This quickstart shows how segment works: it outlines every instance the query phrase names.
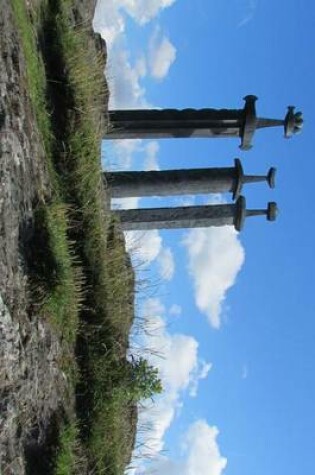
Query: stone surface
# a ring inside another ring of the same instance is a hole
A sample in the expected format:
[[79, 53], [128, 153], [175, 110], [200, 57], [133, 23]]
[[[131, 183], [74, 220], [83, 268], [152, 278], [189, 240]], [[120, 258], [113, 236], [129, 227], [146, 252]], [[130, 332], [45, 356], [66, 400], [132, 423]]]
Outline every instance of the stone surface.
[[130, 171], [106, 172], [103, 174], [105, 185], [110, 187], [111, 197], [116, 198], [150, 196], [163, 196], [199, 194], [220, 193], [233, 192], [233, 199], [237, 199], [242, 190], [243, 184], [266, 181], [272, 189], [275, 185], [275, 178], [276, 168], [271, 168], [266, 176], [250, 175], [244, 175], [240, 159], [235, 159], [235, 167], [227, 167], [171, 170], [157, 171]]
[[206, 108], [201, 110], [189, 109], [179, 110], [175, 109], [151, 110], [125, 110], [109, 111], [109, 115], [111, 127], [108, 132], [105, 138], [115, 139], [128, 138], [187, 138], [202, 137], [206, 138], [213, 137], [238, 137], [244, 124], [245, 116], [243, 110], [215, 109]]
[[171, 208], [155, 208], [141, 209], [121, 210], [115, 211], [121, 222], [122, 229], [127, 230], [139, 230], [166, 229], [187, 228], [216, 226], [233, 225], [235, 217], [235, 205], [218, 205], [194, 206]]
[[190, 169], [182, 170], [119, 172], [105, 173], [104, 177], [110, 188], [112, 197], [149, 196], [165, 196], [189, 194], [196, 194], [219, 193], [232, 191], [236, 178], [236, 172], [234, 168], [206, 168], [204, 169]]
[[278, 209], [275, 202], [268, 203], [267, 209], [246, 210], [246, 198], [241, 195], [234, 204], [207, 205], [201, 206], [193, 206], [170, 208], [149, 208], [137, 209], [117, 210], [113, 212], [120, 220], [122, 229], [127, 231], [132, 230], [171, 229], [181, 228], [218, 227], [232, 224], [237, 231], [242, 231], [246, 217], [260, 216], [265, 215], [270, 222], [276, 220]]
[[252, 140], [256, 129], [280, 126], [284, 128], [285, 137], [290, 137], [295, 134], [301, 132], [303, 125], [303, 118], [301, 112], [294, 113], [294, 106], [289, 106], [285, 120], [257, 118], [255, 104], [258, 98], [252, 94], [244, 97], [245, 105], [243, 109], [218, 109], [206, 108], [198, 110], [189, 108], [181, 110], [173, 109], [109, 110], [109, 125], [105, 139], [151, 139], [174, 138], [218, 138], [241, 137], [241, 150], [248, 150], [252, 148]]

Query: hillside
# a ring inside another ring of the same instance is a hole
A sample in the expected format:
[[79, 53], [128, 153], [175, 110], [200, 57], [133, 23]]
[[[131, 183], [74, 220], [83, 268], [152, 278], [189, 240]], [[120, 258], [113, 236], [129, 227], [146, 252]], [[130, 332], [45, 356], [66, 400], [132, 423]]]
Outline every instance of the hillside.
[[138, 375], [155, 379], [155, 375], [141, 360], [130, 362], [126, 358], [129, 342], [129, 333], [134, 317], [134, 275], [119, 226], [110, 216], [109, 193], [104, 187], [101, 175], [100, 144], [106, 129], [108, 92], [103, 72], [106, 60], [106, 46], [90, 27], [96, 0], [0, 0], [0, 181], [0, 472], [6, 475], [99, 473], [122, 474], [130, 459], [135, 437], [137, 414], [137, 402], [142, 396]]

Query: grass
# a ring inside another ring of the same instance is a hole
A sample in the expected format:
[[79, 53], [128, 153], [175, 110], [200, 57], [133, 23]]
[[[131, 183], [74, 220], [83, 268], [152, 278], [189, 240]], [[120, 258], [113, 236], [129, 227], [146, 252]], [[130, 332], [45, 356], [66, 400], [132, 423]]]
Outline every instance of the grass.
[[51, 150], [53, 138], [50, 125], [50, 121], [46, 106], [45, 87], [45, 82], [46, 82], [44, 66], [40, 56], [38, 54], [37, 46], [35, 40], [36, 35], [35, 28], [30, 22], [26, 10], [25, 3], [20, 0], [12, 0], [12, 6], [16, 22], [18, 26], [24, 53], [27, 65], [26, 72], [28, 92], [34, 107], [38, 124], [41, 126], [41, 133], [46, 152], [49, 156]]
[[68, 475], [76, 472], [80, 464], [78, 444], [78, 429], [77, 424], [73, 423], [64, 426], [60, 432], [59, 443], [59, 450], [56, 458], [55, 467], [55, 475]]
[[[90, 454], [99, 474], [122, 474], [129, 460], [134, 440], [136, 420], [136, 407], [127, 389], [125, 370], [127, 366], [126, 357], [126, 350], [128, 343], [128, 335], [133, 317], [133, 293], [134, 285], [132, 269], [126, 259], [123, 243], [120, 239], [114, 224], [108, 239], [106, 277], [107, 287], [105, 307], [98, 312], [94, 327], [89, 339], [90, 345], [88, 349], [89, 363], [87, 379], [91, 383], [90, 400], [91, 398], [90, 428], [88, 443]], [[95, 291], [99, 294], [98, 299], [100, 303], [103, 290], [101, 287]]]
[[[53, 322], [69, 344], [73, 346], [78, 325], [80, 282], [77, 277], [81, 272], [75, 270], [71, 248], [67, 235], [69, 224], [67, 209], [63, 200], [60, 181], [53, 164], [53, 157], [55, 149], [55, 139], [53, 134], [49, 112], [47, 108], [46, 93], [46, 78], [44, 65], [37, 47], [35, 30], [29, 20], [25, 7], [25, 2], [20, 0], [12, 0], [12, 6], [21, 37], [21, 41], [27, 66], [25, 71], [28, 90], [45, 151], [46, 162], [49, 172], [51, 184], [51, 196], [47, 197], [41, 196], [41, 202], [36, 213], [36, 225], [40, 222], [38, 233], [45, 237], [45, 248], [49, 251], [49, 255], [53, 256], [52, 269], [40, 270], [39, 277], [40, 281], [36, 278], [36, 286], [40, 287], [52, 270], [54, 279], [49, 288], [45, 287], [45, 303], [42, 311], [51, 317]], [[35, 249], [38, 244], [37, 240], [32, 248]], [[37, 233], [36, 240], [40, 237]]]
[[[76, 337], [78, 328], [78, 317], [82, 296], [82, 281], [81, 270], [79, 266], [75, 264], [75, 259], [73, 247], [67, 239], [68, 225], [67, 209], [64, 205], [58, 202], [54, 202], [39, 209], [36, 215], [41, 221], [41, 227], [45, 229], [47, 236], [46, 246], [53, 260], [47, 270], [51, 275], [44, 275], [45, 279], [53, 280], [50, 290], [47, 292], [42, 311], [50, 316], [53, 323], [58, 329], [62, 335], [63, 339], [73, 347], [76, 341]], [[47, 263], [47, 256], [41, 261]]]
[[24, 0], [11, 0], [26, 62], [26, 77], [31, 100], [44, 146], [51, 183], [51, 195], [43, 199], [35, 215], [36, 237], [34, 249], [45, 249], [37, 257], [38, 266], [34, 270], [34, 285], [43, 295], [42, 315], [51, 321], [60, 335], [64, 350], [62, 364], [67, 373], [76, 377], [69, 378], [70, 392], [76, 399], [76, 413], [60, 430], [54, 467], [54, 475], [84, 473], [80, 459], [86, 460], [86, 470], [98, 474], [121, 475], [129, 462], [134, 442], [137, 416], [136, 403], [139, 396], [132, 386], [130, 375], [133, 368], [127, 360], [128, 338], [134, 315], [134, 274], [125, 251], [124, 240], [118, 225], [111, 217], [103, 184], [100, 162], [100, 144], [104, 129], [108, 92], [103, 74], [104, 64], [103, 54], [96, 46], [88, 24], [73, 24], [73, 1], [43, 0], [31, 19], [26, 11]]

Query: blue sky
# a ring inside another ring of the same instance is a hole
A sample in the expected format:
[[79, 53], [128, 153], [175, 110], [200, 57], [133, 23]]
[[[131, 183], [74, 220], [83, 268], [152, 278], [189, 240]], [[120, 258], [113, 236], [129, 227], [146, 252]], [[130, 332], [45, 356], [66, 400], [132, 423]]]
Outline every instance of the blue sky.
[[[149, 285], [140, 286], [138, 312], [146, 321], [151, 336], [142, 335], [133, 338], [133, 350], [139, 352], [138, 343], [154, 350], [149, 357], [160, 369], [166, 391], [163, 397], [141, 412], [141, 425], [146, 424], [144, 452], [151, 455], [151, 463], [147, 465], [135, 459], [135, 474], [234, 475], [311, 472], [315, 462], [314, 411], [315, 388], [314, 369], [315, 307], [313, 295], [315, 276], [313, 207], [314, 167], [311, 130], [314, 107], [314, 64], [312, 52], [314, 47], [315, 7], [311, 2], [258, 0], [98, 0], [94, 27], [102, 32], [109, 49], [106, 74], [110, 82], [112, 108], [148, 107], [217, 107], [238, 108], [243, 106], [242, 98], [247, 94], [258, 95], [257, 112], [260, 117], [284, 118], [287, 105], [295, 105], [304, 112], [305, 126], [301, 135], [285, 141], [282, 129], [257, 131], [251, 152], [240, 152], [238, 140], [182, 140], [105, 142], [102, 147], [107, 169], [157, 169], [217, 166], [231, 166], [235, 157], [241, 158], [245, 172], [263, 174], [271, 166], [277, 166], [277, 189], [271, 190], [263, 183], [243, 188], [249, 208], [265, 208], [267, 201], [277, 201], [280, 211], [278, 220], [271, 224], [261, 217], [247, 220], [243, 231], [239, 235], [230, 228], [155, 232], [127, 237], [129, 248]], [[153, 206], [199, 203], [232, 198], [203, 196], [163, 200], [141, 200], [140, 206]], [[136, 200], [130, 200], [122, 206], [139, 206]], [[155, 357], [155, 351], [165, 357]]]

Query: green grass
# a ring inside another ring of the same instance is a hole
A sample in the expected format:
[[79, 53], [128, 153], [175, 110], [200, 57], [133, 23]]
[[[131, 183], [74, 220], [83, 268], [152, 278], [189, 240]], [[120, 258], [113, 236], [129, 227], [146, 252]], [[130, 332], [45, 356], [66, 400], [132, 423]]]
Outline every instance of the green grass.
[[123, 473], [130, 454], [134, 438], [135, 420], [131, 421], [130, 414], [135, 414], [135, 407], [120, 384], [120, 371], [126, 364], [126, 351], [128, 344], [128, 337], [134, 314], [133, 304], [134, 278], [130, 264], [127, 260], [124, 243], [115, 223], [111, 222], [104, 208], [105, 196], [101, 186], [100, 161], [100, 143], [102, 136], [102, 130], [95, 121], [104, 119], [98, 105], [106, 101], [107, 92], [104, 88], [102, 58], [97, 54], [91, 57], [91, 52], [86, 49], [86, 28], [70, 29], [67, 23], [67, 2], [65, 2], [58, 20], [58, 35], [65, 63], [68, 68], [68, 85], [75, 108], [75, 118], [70, 122], [69, 146], [69, 160], [72, 165], [71, 175], [75, 177], [74, 182], [69, 184], [72, 196], [76, 201], [85, 238], [82, 248], [82, 257], [90, 283], [89, 302], [93, 301], [93, 312], [87, 317], [91, 319], [85, 325], [85, 332], [88, 336], [88, 358], [85, 375], [88, 387], [84, 388], [90, 396], [90, 416], [87, 421], [89, 436], [86, 444], [91, 467], [97, 466], [97, 473], [119, 474]]
[[[24, 0], [11, 0], [27, 65], [26, 70], [28, 89], [44, 146], [51, 183], [51, 197], [44, 199], [35, 216], [37, 240], [45, 244], [44, 252], [38, 256], [34, 284], [42, 295], [42, 313], [44, 318], [49, 318], [61, 336], [64, 349], [61, 363], [70, 376], [70, 391], [74, 399], [76, 377], [79, 377], [77, 389], [77, 414], [61, 429], [55, 462], [55, 475], [83, 473], [79, 461], [83, 454], [89, 470], [96, 474], [122, 475], [130, 459], [136, 428], [136, 403], [142, 394], [131, 385], [129, 374], [132, 368], [126, 358], [130, 328], [134, 317], [134, 274], [125, 250], [124, 240], [118, 224], [111, 217], [103, 184], [100, 162], [100, 144], [105, 128], [106, 104], [108, 93], [103, 73], [104, 67], [103, 54], [96, 48], [88, 24], [73, 25], [71, 11], [74, 2], [70, 0], [43, 0], [38, 10], [34, 12], [32, 22], [26, 12]], [[76, 363], [74, 352], [75, 342], [79, 358]]]
[[80, 460], [78, 444], [78, 436], [79, 432], [76, 424], [72, 423], [64, 426], [61, 431], [59, 439], [59, 450], [56, 458], [55, 467], [55, 475], [71, 475], [78, 472], [78, 469], [80, 465]]
[[[127, 465], [130, 461], [126, 456], [131, 451], [134, 441], [137, 414], [136, 409], [126, 402], [126, 398], [123, 390], [114, 392], [116, 396], [102, 402], [98, 409], [98, 423], [93, 425], [93, 429], [90, 438], [90, 450], [95, 462], [98, 474], [110, 475], [123, 474]], [[107, 430], [103, 430], [107, 426]]]
[[[133, 306], [134, 278], [132, 269], [126, 259], [123, 244], [113, 224], [108, 240], [107, 257], [107, 266], [105, 271], [106, 287], [106, 299], [105, 306], [99, 314], [90, 337], [88, 378], [92, 385], [92, 404], [90, 422], [90, 436], [88, 442], [88, 446], [91, 457], [97, 468], [99, 474], [122, 474], [129, 458], [134, 440], [136, 413], [136, 408], [126, 384], [125, 371], [127, 366], [126, 357], [126, 350], [128, 342], [128, 335], [134, 312]], [[99, 295], [98, 299], [100, 303], [103, 289], [99, 286]]]
[[27, 65], [26, 72], [26, 76], [28, 92], [36, 115], [37, 123], [40, 127], [40, 131], [48, 161], [47, 162], [50, 167], [50, 172], [54, 181], [56, 180], [53, 169], [51, 159], [53, 135], [51, 129], [50, 119], [46, 104], [46, 97], [45, 93], [46, 87], [46, 80], [45, 71], [41, 56], [38, 53], [36, 41], [36, 30], [34, 25], [29, 20], [26, 9], [25, 2], [21, 0], [12, 0], [12, 7], [17, 25], [19, 30], [23, 51]]
[[[51, 185], [51, 197], [41, 197], [43, 202], [38, 209], [38, 221], [47, 235], [50, 253], [54, 256], [55, 265], [54, 269], [55, 277], [53, 285], [46, 291], [44, 311], [49, 315], [54, 323], [67, 341], [73, 345], [77, 331], [78, 320], [80, 283], [76, 278], [76, 273], [72, 264], [73, 259], [67, 235], [69, 224], [65, 205], [63, 201], [59, 180], [53, 165], [54, 140], [46, 98], [46, 79], [44, 66], [41, 57], [38, 53], [35, 29], [30, 22], [27, 14], [24, 0], [12, 0], [12, 5], [19, 31], [24, 54], [27, 66], [26, 71], [27, 86], [46, 156], [46, 164], [49, 170]], [[45, 206], [45, 201], [49, 202]]]
[[61, 334], [63, 339], [73, 347], [75, 343], [78, 329], [78, 315], [82, 298], [81, 293], [82, 281], [81, 270], [79, 266], [75, 264], [75, 256], [71, 246], [67, 238], [68, 226], [67, 209], [63, 204], [54, 202], [41, 208], [37, 214], [41, 219], [41, 226], [45, 227], [47, 234], [47, 246], [53, 258], [53, 263], [47, 271], [54, 274], [54, 281], [45, 298], [43, 308], [43, 312], [49, 315], [53, 324], [57, 327]]

